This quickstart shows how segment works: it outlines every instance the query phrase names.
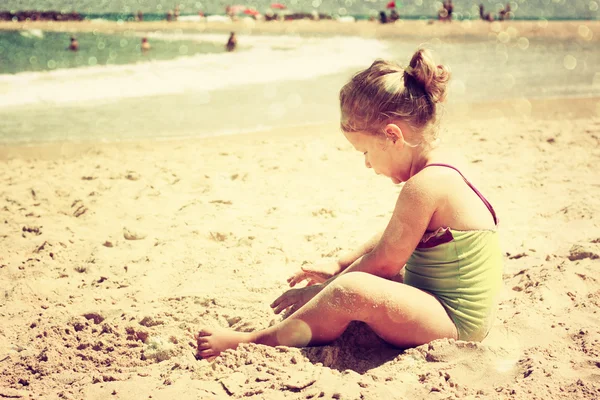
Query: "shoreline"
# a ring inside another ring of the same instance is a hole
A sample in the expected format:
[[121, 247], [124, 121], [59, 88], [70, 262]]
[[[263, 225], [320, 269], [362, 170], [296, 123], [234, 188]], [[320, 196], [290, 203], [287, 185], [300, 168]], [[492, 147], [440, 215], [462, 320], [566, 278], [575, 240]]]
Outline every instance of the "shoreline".
[[559, 39], [576, 39], [595, 42], [600, 40], [600, 20], [572, 20], [550, 21], [544, 20], [536, 21], [526, 20], [496, 21], [491, 23], [478, 20], [453, 21], [452, 23], [432, 22], [417, 20], [401, 20], [394, 24], [380, 24], [376, 22], [360, 21], [349, 23], [328, 20], [318, 21], [302, 20], [279, 22], [269, 22], [249, 20], [231, 22], [168, 22], [164, 21], [130, 22], [104, 21], [100, 22], [86, 21], [64, 21], [0, 22], [0, 30], [18, 30], [39, 29], [49, 31], [121, 33], [125, 32], [158, 31], [224, 33], [235, 31], [241, 34], [272, 34], [347, 35], [386, 39], [397, 38], [414, 38], [451, 40], [485, 38], [504, 32], [509, 33], [509, 38], [526, 37], [533, 37]]
[[[271, 140], [279, 131], [287, 132], [291, 138], [300, 139], [314, 135], [315, 130], [327, 136], [333, 132], [339, 132], [338, 122], [317, 122], [300, 125], [259, 129], [249, 132], [241, 132], [218, 135], [174, 137], [163, 136], [119, 141], [96, 141], [92, 140], [70, 141], [52, 141], [28, 143], [1, 143], [0, 162], [5, 162], [16, 159], [38, 159], [42, 160], [77, 157], [83, 152], [117, 149], [121, 151], [136, 149], [152, 150], [158, 146], [181, 146], [197, 144], [213, 146], [232, 138], [237, 142], [246, 144], [261, 140]], [[501, 119], [511, 119], [518, 120], [529, 119], [544, 121], [583, 119], [600, 117], [600, 97], [578, 97], [572, 98], [558, 97], [546, 99], [530, 99], [520, 98], [471, 103], [453, 103], [446, 106], [446, 114], [442, 126], [455, 127], [465, 120], [476, 122]], [[569, 101], [569, 107], [564, 107], [565, 99]]]

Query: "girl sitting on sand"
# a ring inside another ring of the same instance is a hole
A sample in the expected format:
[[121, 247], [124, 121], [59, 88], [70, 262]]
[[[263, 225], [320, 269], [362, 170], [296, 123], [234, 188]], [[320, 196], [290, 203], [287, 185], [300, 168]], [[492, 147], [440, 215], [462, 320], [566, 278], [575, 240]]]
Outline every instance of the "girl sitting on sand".
[[[420, 49], [415, 53], [406, 69], [389, 62], [377, 60], [370, 67], [354, 76], [340, 91], [341, 127], [346, 138], [356, 150], [364, 154], [366, 167], [390, 178], [395, 184], [405, 182], [397, 200], [393, 214], [384, 232], [338, 262], [333, 269], [301, 270], [289, 279], [290, 287], [306, 279], [308, 286], [290, 289], [271, 304], [276, 314], [288, 309], [294, 312], [280, 323], [263, 330], [247, 333], [218, 328], [203, 328], [196, 335], [199, 357], [211, 359], [227, 349], [249, 342], [273, 346], [282, 345], [300, 347], [330, 343], [343, 333], [351, 321], [362, 321], [389, 344], [403, 348], [421, 345], [440, 338], [482, 341], [491, 329], [502, 278], [502, 259], [497, 230], [497, 218], [491, 205], [453, 164], [450, 156], [436, 143], [437, 114], [436, 105], [444, 100], [450, 75], [447, 67], [434, 64], [428, 51]], [[398, 278], [404, 272], [403, 280]]]

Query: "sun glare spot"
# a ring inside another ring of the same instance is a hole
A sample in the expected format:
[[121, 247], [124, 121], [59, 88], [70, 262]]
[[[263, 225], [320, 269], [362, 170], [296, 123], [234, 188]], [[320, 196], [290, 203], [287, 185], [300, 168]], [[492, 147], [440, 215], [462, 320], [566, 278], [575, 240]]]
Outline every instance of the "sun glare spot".
[[573, 70], [576, 68], [577, 64], [577, 60], [574, 56], [570, 55], [566, 55], [564, 58], [563, 63], [565, 68], [569, 70]]
[[496, 361], [496, 363], [495, 367], [498, 372], [503, 373], [508, 372], [514, 368], [518, 360], [519, 359], [513, 358], [511, 359], [500, 359]]
[[277, 341], [280, 345], [294, 347], [303, 347], [308, 345], [312, 338], [312, 332], [308, 324], [301, 320], [292, 320], [285, 323], [281, 330], [276, 334]]
[[521, 50], [526, 50], [529, 46], [529, 40], [525, 37], [521, 37], [517, 40], [517, 44], [518, 46]]

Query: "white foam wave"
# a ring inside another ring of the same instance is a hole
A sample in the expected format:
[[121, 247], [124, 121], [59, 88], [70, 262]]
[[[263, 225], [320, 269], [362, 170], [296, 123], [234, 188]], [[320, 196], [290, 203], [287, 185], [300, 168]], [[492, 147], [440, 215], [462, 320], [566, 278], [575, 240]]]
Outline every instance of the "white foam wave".
[[26, 30], [20, 31], [20, 34], [25, 37], [31, 38], [34, 37], [39, 38], [43, 38], [44, 36], [44, 34], [42, 30], [38, 29], [29, 29], [31, 30]]
[[[230, 53], [203, 54], [165, 61], [155, 61], [126, 65], [98, 66], [42, 72], [21, 73], [13, 75], [0, 75], [0, 107], [17, 106], [45, 103], [57, 105], [77, 103], [190, 92], [203, 92], [241, 85], [296, 80], [304, 80], [365, 66], [378, 57], [388, 57], [387, 45], [374, 39], [346, 37], [312, 38], [292, 36], [242, 36], [237, 40], [243, 46], [251, 49]], [[155, 34], [149, 38], [163, 37], [224, 43], [228, 35], [206, 34], [177, 35]]]

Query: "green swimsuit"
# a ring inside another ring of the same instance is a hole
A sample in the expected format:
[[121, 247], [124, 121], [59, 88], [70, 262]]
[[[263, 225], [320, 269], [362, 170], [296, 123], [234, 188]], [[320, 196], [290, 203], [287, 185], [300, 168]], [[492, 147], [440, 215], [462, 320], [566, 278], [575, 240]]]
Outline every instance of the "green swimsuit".
[[[405, 269], [404, 283], [433, 294], [445, 308], [457, 328], [459, 340], [480, 341], [486, 337], [493, 323], [495, 315], [497, 299], [502, 285], [502, 257], [497, 230], [479, 230], [461, 231], [448, 228], [441, 228], [434, 232], [427, 231], [406, 264]], [[490, 211], [497, 227], [497, 218], [492, 206], [478, 190], [455, 167], [445, 164], [430, 164], [425, 167], [436, 166], [447, 167], [456, 170], [470, 187], [480, 198]]]

